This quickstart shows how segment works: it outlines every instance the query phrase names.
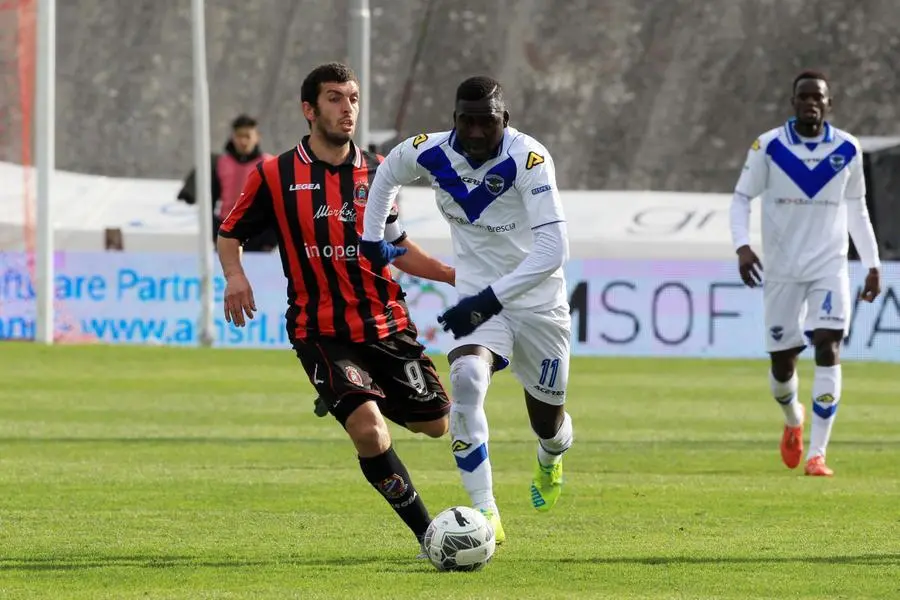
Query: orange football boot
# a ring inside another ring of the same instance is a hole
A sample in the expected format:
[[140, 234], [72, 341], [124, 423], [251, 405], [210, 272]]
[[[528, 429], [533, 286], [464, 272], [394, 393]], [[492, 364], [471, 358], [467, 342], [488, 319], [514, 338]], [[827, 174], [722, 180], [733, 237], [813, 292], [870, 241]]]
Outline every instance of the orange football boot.
[[807, 461], [805, 468], [805, 475], [810, 476], [817, 476], [830, 477], [835, 473], [826, 465], [824, 456], [817, 455]]
[[785, 425], [780, 448], [782, 459], [784, 463], [788, 468], [793, 469], [797, 467], [801, 461], [803, 453], [803, 432], [804, 428], [802, 420], [800, 425], [796, 427]]

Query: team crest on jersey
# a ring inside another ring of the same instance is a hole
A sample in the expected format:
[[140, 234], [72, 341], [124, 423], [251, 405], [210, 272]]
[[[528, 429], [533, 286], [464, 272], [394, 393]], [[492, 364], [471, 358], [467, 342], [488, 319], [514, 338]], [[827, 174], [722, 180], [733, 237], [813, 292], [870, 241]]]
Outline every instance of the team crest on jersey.
[[417, 135], [413, 138], [412, 144], [415, 149], [420, 145], [425, 142], [428, 138], [427, 134], [422, 133]]
[[492, 173], [487, 175], [484, 180], [485, 187], [487, 188], [490, 193], [496, 196], [502, 192], [505, 186], [505, 180], [501, 176]]
[[532, 151], [527, 155], [525, 170], [529, 170], [536, 166], [544, 163], [545, 161], [544, 157], [537, 153]]
[[835, 172], [839, 171], [845, 164], [846, 160], [844, 156], [839, 154], [833, 154], [829, 156], [829, 162]]
[[359, 387], [363, 387], [363, 381], [362, 376], [358, 369], [353, 366], [345, 366], [345, 374], [348, 380], [353, 384]]
[[359, 206], [365, 206], [368, 198], [369, 187], [367, 183], [363, 181], [360, 181], [355, 184], [353, 198], [354, 196], [354, 203]]

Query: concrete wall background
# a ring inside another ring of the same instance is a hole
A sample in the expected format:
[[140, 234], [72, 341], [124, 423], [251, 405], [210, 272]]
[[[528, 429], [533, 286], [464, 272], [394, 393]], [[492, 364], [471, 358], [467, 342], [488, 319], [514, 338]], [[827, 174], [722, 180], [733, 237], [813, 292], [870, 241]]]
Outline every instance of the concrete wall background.
[[[449, 127], [454, 88], [466, 76], [487, 72], [504, 82], [514, 125], [543, 141], [555, 155], [561, 188], [730, 191], [747, 148], [757, 134], [789, 117], [790, 82], [799, 69], [818, 68], [830, 74], [836, 99], [834, 123], [858, 135], [900, 135], [900, 13], [894, 0], [707, 0], [451, 0], [373, 0], [371, 127], [392, 128], [399, 119], [403, 136]], [[67, 0], [58, 3], [57, 167], [61, 169], [133, 177], [182, 177], [192, 162], [192, 115], [190, 2], [175, 0]], [[346, 57], [346, 0], [208, 0], [207, 29], [213, 148], [223, 145], [231, 118], [242, 111], [261, 118], [265, 149], [275, 152], [293, 145], [307, 129], [298, 108], [300, 81], [315, 64]], [[16, 84], [14, 20], [9, 10], [0, 12], [0, 161], [21, 157], [20, 98]], [[401, 106], [402, 92], [420, 36], [426, 43], [407, 105]]]

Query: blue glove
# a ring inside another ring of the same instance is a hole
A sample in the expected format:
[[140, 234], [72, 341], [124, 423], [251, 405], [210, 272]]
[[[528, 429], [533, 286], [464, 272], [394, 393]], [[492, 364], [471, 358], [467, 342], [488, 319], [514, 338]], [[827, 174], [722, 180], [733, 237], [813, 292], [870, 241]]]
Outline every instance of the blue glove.
[[476, 295], [463, 298], [455, 305], [438, 317], [438, 322], [442, 324], [444, 331], [452, 331], [455, 340], [473, 333], [481, 325], [492, 317], [501, 312], [503, 308], [491, 287], [487, 287]]
[[359, 245], [361, 254], [369, 260], [375, 269], [381, 269], [397, 258], [405, 254], [409, 249], [397, 246], [384, 240], [376, 241], [369, 241], [360, 239]]

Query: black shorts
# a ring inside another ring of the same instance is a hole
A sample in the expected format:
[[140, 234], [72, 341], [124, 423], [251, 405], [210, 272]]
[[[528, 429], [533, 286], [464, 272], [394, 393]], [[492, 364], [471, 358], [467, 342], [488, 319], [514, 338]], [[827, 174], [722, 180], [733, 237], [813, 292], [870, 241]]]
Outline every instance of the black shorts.
[[294, 340], [292, 345], [311, 382], [320, 396], [327, 404], [332, 415], [344, 426], [352, 411], [368, 401], [375, 401], [384, 417], [402, 426], [412, 422], [432, 421], [447, 415], [450, 409], [450, 401], [440, 381], [432, 360], [425, 353], [425, 347], [417, 341], [417, 330], [411, 325], [406, 329], [374, 343], [354, 343], [325, 338]]

